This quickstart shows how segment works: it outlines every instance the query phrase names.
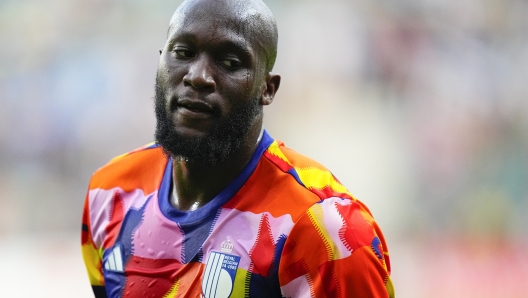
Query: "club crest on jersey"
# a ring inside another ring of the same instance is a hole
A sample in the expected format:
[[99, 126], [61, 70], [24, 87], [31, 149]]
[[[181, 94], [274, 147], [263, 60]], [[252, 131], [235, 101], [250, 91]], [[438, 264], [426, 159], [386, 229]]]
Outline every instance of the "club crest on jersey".
[[226, 298], [230, 296], [232, 292], [237, 269], [240, 261], [240, 256], [232, 255], [231, 253], [234, 246], [228, 237], [226, 240], [222, 242], [220, 252], [214, 251], [210, 251], [208, 258], [202, 281], [202, 297], [209, 298]]

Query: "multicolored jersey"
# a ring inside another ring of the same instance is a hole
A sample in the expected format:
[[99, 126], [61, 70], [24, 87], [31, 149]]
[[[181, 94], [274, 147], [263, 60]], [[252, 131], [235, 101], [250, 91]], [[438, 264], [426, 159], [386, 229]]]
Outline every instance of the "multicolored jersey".
[[173, 207], [169, 200], [172, 181], [172, 163], [156, 143], [116, 158], [93, 174], [85, 201], [82, 229], [82, 252], [95, 297], [333, 297], [393, 297], [389, 257], [383, 235], [367, 208], [352, 196], [328, 170], [318, 163], [291, 150], [264, 132], [261, 142], [243, 172], [209, 203], [193, 211], [182, 211]]

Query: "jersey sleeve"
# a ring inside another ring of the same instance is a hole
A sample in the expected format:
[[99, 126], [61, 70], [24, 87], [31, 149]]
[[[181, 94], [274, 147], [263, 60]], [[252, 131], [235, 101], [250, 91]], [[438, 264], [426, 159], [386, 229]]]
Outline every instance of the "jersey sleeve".
[[103, 250], [95, 245], [92, 234], [92, 229], [90, 221], [90, 209], [89, 196], [87, 193], [85, 201], [82, 219], [82, 254], [87, 271], [90, 283], [96, 298], [107, 298], [104, 286], [104, 281], [102, 269], [102, 256]]
[[295, 224], [285, 243], [279, 268], [279, 279], [283, 297], [394, 297], [394, 292], [390, 275], [390, 265], [388, 253], [382, 233], [366, 207], [359, 201], [337, 198], [330, 198], [313, 205]]

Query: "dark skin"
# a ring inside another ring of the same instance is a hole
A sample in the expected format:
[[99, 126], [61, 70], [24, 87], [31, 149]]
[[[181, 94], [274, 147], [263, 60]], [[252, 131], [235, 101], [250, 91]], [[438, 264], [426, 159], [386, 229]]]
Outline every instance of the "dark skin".
[[270, 58], [270, 53], [276, 50], [276, 44], [269, 40], [269, 30], [274, 24], [271, 14], [260, 1], [212, 0], [184, 1], [171, 20], [167, 43], [161, 51], [158, 75], [167, 86], [166, 106], [171, 115], [175, 130], [186, 136], [199, 138], [205, 136], [217, 122], [226, 118], [237, 104], [243, 104], [253, 100], [258, 102], [259, 113], [252, 119], [248, 132], [242, 139], [241, 145], [232, 152], [227, 159], [213, 165], [204, 164], [182, 158], [173, 153], [173, 177], [177, 198], [170, 203], [175, 207], [181, 210], [193, 210], [206, 204], [224, 189], [242, 172], [256, 150], [263, 123], [262, 106], [271, 104], [280, 84], [280, 75], [269, 73], [275, 57]]

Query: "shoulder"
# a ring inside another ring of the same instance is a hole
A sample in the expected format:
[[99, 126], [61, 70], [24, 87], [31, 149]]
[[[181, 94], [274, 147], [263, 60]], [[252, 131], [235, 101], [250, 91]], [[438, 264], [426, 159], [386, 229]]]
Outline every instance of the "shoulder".
[[299, 184], [316, 195], [321, 200], [332, 197], [338, 197], [348, 199], [355, 200], [350, 193], [332, 173], [324, 166], [318, 162], [295, 151], [287, 147], [281, 141], [274, 141], [269, 147], [263, 155], [283, 171], [293, 176]]
[[[128, 192], [143, 186], [148, 186], [145, 183], [162, 174], [168, 160], [160, 146], [154, 143], [151, 143], [134, 150], [118, 156], [112, 159], [105, 165], [98, 169], [92, 176], [90, 183], [90, 189], [104, 189], [106, 190], [118, 187], [124, 191]], [[150, 189], [144, 189], [145, 193], [153, 191], [152, 187], [146, 187]]]
[[[370, 211], [365, 204], [355, 198], [326, 167], [310, 158], [298, 153], [287, 147], [281, 142], [275, 141], [268, 149], [265, 154], [267, 158], [271, 160], [284, 171], [290, 173], [306, 189], [317, 196], [318, 200], [306, 206], [303, 214], [297, 223], [298, 229], [303, 230], [303, 226], [309, 225], [318, 232], [333, 230], [334, 237], [347, 237], [343, 234], [346, 230], [353, 231], [351, 238], [358, 237], [362, 239], [361, 246], [369, 245], [380, 231]], [[349, 250], [358, 248], [346, 241]]]
[[[333, 175], [327, 168], [315, 161], [286, 147], [282, 142], [274, 140], [263, 153], [261, 160], [254, 174], [246, 181], [245, 186], [240, 190], [235, 199], [230, 201], [226, 207], [259, 214], [263, 212], [268, 212], [275, 217], [286, 215], [291, 218], [292, 224], [296, 222], [313, 206], [331, 198], [339, 198], [351, 201], [356, 201], [348, 191]], [[259, 200], [250, 199], [246, 201], [242, 198], [253, 198], [259, 196]]]
[[94, 173], [91, 178], [85, 204], [85, 222], [91, 232], [95, 247], [108, 246], [116, 237], [127, 209], [141, 207], [152, 193], [157, 191], [163, 177], [168, 160], [159, 146], [154, 144], [150, 144], [119, 156], [113, 159]]

